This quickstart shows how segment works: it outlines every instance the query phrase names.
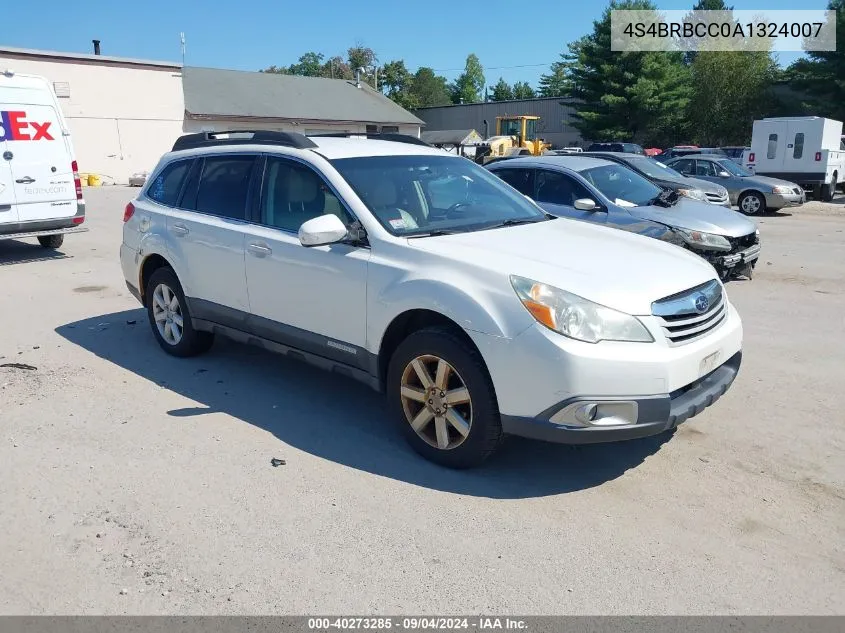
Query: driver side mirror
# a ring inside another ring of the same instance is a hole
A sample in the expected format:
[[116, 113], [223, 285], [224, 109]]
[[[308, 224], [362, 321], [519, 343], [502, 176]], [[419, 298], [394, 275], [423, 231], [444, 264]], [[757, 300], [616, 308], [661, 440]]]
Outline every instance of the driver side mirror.
[[586, 211], [594, 211], [599, 208], [595, 201], [589, 198], [582, 198], [574, 201], [574, 207], [579, 210]]
[[299, 230], [298, 235], [300, 242], [303, 246], [309, 247], [325, 245], [339, 242], [346, 239], [348, 235], [348, 231], [346, 227], [339, 217], [333, 214], [329, 214], [316, 217], [309, 220], [302, 224]]
[[718, 175], [721, 178], [730, 178], [730, 174], [727, 171], [723, 170], [719, 172]]

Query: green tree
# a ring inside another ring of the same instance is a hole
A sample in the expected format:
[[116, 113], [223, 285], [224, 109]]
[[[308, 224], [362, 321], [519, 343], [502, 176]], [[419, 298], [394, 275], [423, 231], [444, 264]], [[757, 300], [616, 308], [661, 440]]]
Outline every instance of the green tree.
[[550, 73], [542, 75], [539, 82], [539, 96], [548, 97], [566, 96], [572, 92], [572, 85], [570, 73], [572, 66], [577, 63], [580, 50], [586, 39], [586, 35], [578, 40], [567, 45], [567, 52], [560, 54], [560, 61], [553, 63], [550, 68]]
[[690, 97], [689, 73], [683, 66], [681, 53], [659, 52], [611, 52], [610, 13], [612, 9], [639, 10], [656, 10], [649, 0], [612, 0], [600, 20], [594, 22], [593, 32], [578, 42], [570, 52], [573, 58], [566, 72], [571, 83], [567, 95], [581, 99], [576, 105], [576, 119], [573, 124], [585, 138], [595, 140], [633, 140], [643, 143], [665, 145], [681, 139], [685, 132], [684, 116]]
[[531, 99], [537, 97], [535, 90], [526, 82], [522, 81], [520, 82], [516, 82], [513, 87], [513, 99]]
[[[785, 74], [791, 88], [800, 92], [803, 109], [811, 111], [815, 115], [845, 121], [845, 0], [829, 0], [828, 9], [836, 11], [836, 33], [837, 51], [808, 51], [806, 57], [796, 60], [787, 70]], [[798, 109], [796, 103], [792, 109]]]
[[447, 105], [452, 102], [446, 79], [438, 75], [429, 67], [420, 67], [413, 76], [409, 89], [410, 94], [417, 105], [416, 107], [427, 107]]
[[[734, 7], [726, 5], [724, 0], [698, 0], [693, 6], [691, 11], [699, 11], [703, 10], [716, 11], [733, 11]], [[691, 64], [697, 55], [697, 51], [686, 51], [683, 61], [687, 64]], [[706, 24], [708, 21], [697, 18], [693, 19], [691, 15], [688, 15], [686, 21], [693, 24], [705, 22]]]
[[321, 72], [321, 76], [328, 78], [352, 80], [355, 77], [349, 64], [340, 56], [333, 56], [324, 62]]
[[496, 101], [504, 101], [514, 99], [513, 89], [501, 76], [493, 88], [491, 100]]
[[407, 69], [403, 60], [396, 60], [386, 63], [380, 70], [379, 78], [380, 89], [392, 100], [407, 109], [412, 109], [418, 107], [418, 100], [411, 90], [411, 86], [413, 81], [413, 76]]
[[301, 56], [296, 64], [291, 65], [288, 69], [288, 74], [313, 77], [319, 77], [323, 75], [323, 64], [324, 54], [313, 52], [308, 52]]
[[451, 88], [452, 103], [473, 103], [482, 101], [482, 91], [485, 85], [485, 79], [482, 66], [477, 56], [474, 53], [469, 55], [466, 60], [464, 72], [459, 76]]

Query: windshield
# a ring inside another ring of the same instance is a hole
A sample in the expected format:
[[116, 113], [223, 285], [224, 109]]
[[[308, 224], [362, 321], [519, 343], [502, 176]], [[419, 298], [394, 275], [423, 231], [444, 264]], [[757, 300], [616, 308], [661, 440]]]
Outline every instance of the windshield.
[[740, 165], [733, 161], [725, 159], [726, 160], [719, 160], [718, 163], [720, 166], [731, 174], [735, 176], [752, 176], [751, 172], [750, 172]]
[[661, 179], [668, 178], [670, 179], [685, 180], [684, 176], [678, 172], [662, 163], [652, 158], [642, 157], [644, 158], [633, 158], [629, 159], [629, 163], [634, 167], [648, 176], [652, 178]]
[[336, 159], [331, 162], [388, 232], [398, 236], [424, 235], [438, 231], [451, 232], [465, 232], [487, 229], [507, 223], [542, 221], [548, 219], [543, 211], [494, 175], [469, 160], [456, 157], [428, 155], [409, 155], [405, 156], [383, 156]]
[[594, 186], [605, 196], [612, 201], [623, 206], [642, 206], [649, 205], [663, 190], [632, 170], [617, 164], [611, 164], [591, 168], [580, 172], [583, 177]]

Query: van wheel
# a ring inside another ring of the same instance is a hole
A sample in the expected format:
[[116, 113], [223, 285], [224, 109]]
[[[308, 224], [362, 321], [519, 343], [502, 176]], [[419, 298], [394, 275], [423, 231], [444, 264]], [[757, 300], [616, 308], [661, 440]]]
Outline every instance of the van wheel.
[[56, 249], [60, 248], [63, 244], [64, 240], [64, 234], [57, 234], [55, 235], [39, 236], [37, 239], [42, 247], [50, 249]]
[[755, 215], [763, 213], [766, 209], [764, 196], [760, 193], [752, 190], [741, 195], [738, 201], [738, 206], [741, 212], [747, 215]]
[[388, 370], [386, 387], [391, 408], [402, 428], [407, 440], [418, 453], [431, 461], [451, 468], [462, 469], [479, 465], [495, 451], [503, 436], [499, 411], [493, 385], [483, 361], [478, 352], [447, 328], [435, 327], [414, 332], [400, 344], [392, 356]]
[[150, 323], [154, 334], [160, 346], [169, 354], [179, 357], [188, 357], [204, 353], [212, 346], [214, 338], [213, 333], [198, 331], [193, 328], [191, 317], [181, 285], [174, 271], [166, 266], [156, 270], [149, 279], [146, 288], [146, 304]]

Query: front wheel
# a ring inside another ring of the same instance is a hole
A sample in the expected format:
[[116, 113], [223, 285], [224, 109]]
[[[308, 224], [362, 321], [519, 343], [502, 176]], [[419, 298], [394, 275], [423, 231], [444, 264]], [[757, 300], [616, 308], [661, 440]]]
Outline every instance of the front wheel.
[[213, 334], [194, 329], [189, 311], [181, 285], [174, 271], [165, 267], [154, 271], [146, 286], [146, 304], [150, 323], [154, 334], [160, 346], [169, 354], [179, 357], [187, 357], [200, 354], [208, 350], [213, 343]]
[[826, 202], [830, 202], [833, 201], [835, 195], [837, 184], [837, 180], [838, 174], [834, 172], [831, 183], [828, 186], [827, 184], [822, 186], [821, 195], [821, 199]]
[[741, 212], [747, 215], [756, 215], [761, 213], [766, 209], [765, 198], [761, 193], [755, 191], [743, 193], [738, 200], [738, 206]]
[[479, 353], [459, 336], [448, 328], [429, 328], [413, 333], [401, 343], [392, 356], [388, 370], [386, 386], [391, 407], [409, 443], [422, 456], [436, 463], [453, 468], [469, 468], [479, 465], [495, 451], [502, 438], [501, 421], [494, 389], [485, 365]]

